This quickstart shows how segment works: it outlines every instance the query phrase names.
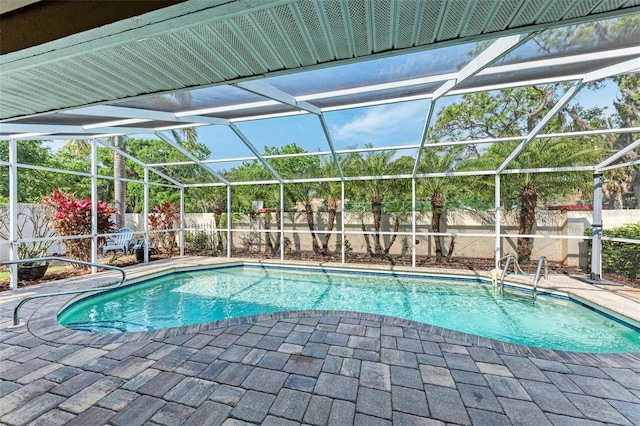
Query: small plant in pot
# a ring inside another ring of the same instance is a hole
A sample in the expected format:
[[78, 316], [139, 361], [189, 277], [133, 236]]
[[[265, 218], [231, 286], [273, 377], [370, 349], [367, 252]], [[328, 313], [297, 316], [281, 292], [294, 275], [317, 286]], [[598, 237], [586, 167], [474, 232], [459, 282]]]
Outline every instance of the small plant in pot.
[[[27, 259], [38, 258], [47, 256], [49, 249], [54, 242], [55, 233], [50, 227], [51, 209], [45, 205], [39, 204], [19, 204], [17, 211], [17, 226], [16, 228], [18, 240], [34, 238], [42, 238], [47, 240], [31, 242], [18, 242], [17, 248], [19, 259]], [[43, 261], [39, 262], [27, 262], [18, 264], [18, 280], [31, 281], [44, 277], [48, 267], [48, 262]], [[9, 240], [9, 221], [7, 220], [0, 223], [0, 236], [2, 239]], [[9, 218], [9, 206], [6, 204], [0, 204], [0, 215], [5, 218]]]

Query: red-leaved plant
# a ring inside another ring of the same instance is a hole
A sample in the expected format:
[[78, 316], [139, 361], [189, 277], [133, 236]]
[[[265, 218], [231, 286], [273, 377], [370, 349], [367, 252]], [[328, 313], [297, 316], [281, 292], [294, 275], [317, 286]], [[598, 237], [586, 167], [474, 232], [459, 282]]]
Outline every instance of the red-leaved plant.
[[149, 225], [150, 230], [165, 230], [167, 231], [157, 233], [156, 242], [160, 249], [165, 253], [171, 255], [177, 245], [176, 236], [174, 229], [180, 221], [180, 209], [178, 205], [167, 202], [158, 203], [154, 208], [154, 212], [150, 213], [148, 217]]
[[[51, 225], [59, 236], [92, 235], [92, 203], [91, 198], [75, 199], [73, 193], [67, 193], [61, 190], [54, 190], [50, 197], [44, 197], [43, 202], [54, 209]], [[79, 260], [90, 261], [92, 252], [91, 241], [89, 237], [79, 239], [68, 239], [62, 240], [67, 250], [68, 257]], [[97, 230], [99, 234], [114, 232], [116, 227], [111, 218], [116, 211], [105, 202], [97, 201]], [[98, 244], [103, 244], [107, 238], [101, 237]]]

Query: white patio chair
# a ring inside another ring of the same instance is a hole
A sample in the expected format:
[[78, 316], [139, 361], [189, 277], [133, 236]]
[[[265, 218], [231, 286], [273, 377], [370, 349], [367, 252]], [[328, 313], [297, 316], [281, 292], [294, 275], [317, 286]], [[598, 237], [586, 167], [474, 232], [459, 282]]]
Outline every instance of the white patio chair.
[[103, 248], [103, 257], [106, 256], [107, 251], [112, 250], [123, 250], [124, 255], [127, 255], [129, 245], [133, 236], [134, 232], [131, 228], [121, 228], [116, 235], [109, 240], [107, 242]]
[[[138, 239], [134, 245], [133, 246], [132, 250], [141, 249], [145, 248], [144, 247], [144, 239]], [[156, 244], [155, 240], [150, 240], [149, 249], [149, 253], [152, 254], [158, 254], [157, 250], [156, 249]]]

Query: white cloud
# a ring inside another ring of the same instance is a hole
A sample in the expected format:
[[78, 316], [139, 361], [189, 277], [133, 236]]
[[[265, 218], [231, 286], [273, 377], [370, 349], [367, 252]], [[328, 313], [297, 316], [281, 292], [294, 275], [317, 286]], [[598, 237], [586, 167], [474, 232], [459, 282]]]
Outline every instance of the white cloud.
[[352, 145], [361, 145], [367, 142], [372, 142], [377, 146], [386, 145], [385, 141], [392, 135], [396, 137], [400, 134], [406, 134], [408, 130], [412, 133], [421, 131], [426, 115], [425, 104], [411, 102], [367, 108], [366, 112], [356, 115], [350, 122], [332, 128], [332, 135], [337, 140]]

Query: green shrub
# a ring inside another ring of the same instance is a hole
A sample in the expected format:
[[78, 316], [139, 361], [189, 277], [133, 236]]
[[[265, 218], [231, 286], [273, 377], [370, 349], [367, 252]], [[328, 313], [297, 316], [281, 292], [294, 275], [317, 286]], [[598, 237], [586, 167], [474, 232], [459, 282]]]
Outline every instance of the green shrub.
[[197, 252], [212, 249], [209, 236], [206, 231], [197, 231], [195, 232], [185, 232], [184, 237], [185, 250], [189, 252]]
[[[640, 279], [640, 244], [602, 240], [602, 267], [604, 272], [616, 273], [622, 275], [632, 278]], [[602, 235], [605, 237], [640, 240], [640, 222], [638, 223], [624, 226], [608, 230], [603, 230]], [[584, 236], [592, 236], [592, 228], [586, 228]], [[589, 257], [591, 254], [592, 240], [588, 240], [589, 248]]]
[[[603, 267], [605, 271], [618, 273], [633, 278], [640, 279], [640, 244], [629, 243], [613, 241], [602, 241]], [[609, 230], [603, 230], [603, 236], [615, 238], [632, 239], [640, 240], [640, 222], [616, 228]]]

